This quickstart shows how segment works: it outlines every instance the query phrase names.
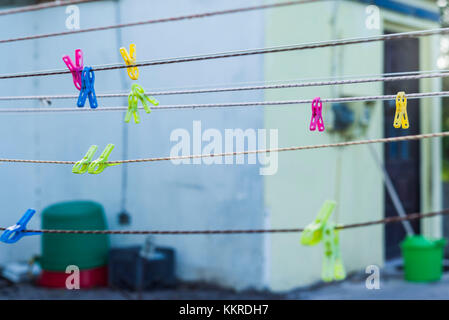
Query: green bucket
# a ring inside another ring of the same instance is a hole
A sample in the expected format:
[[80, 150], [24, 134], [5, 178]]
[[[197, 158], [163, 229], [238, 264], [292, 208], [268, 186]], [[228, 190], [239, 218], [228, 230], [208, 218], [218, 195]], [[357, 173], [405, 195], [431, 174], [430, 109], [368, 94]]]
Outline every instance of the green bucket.
[[[109, 247], [109, 240], [107, 234], [51, 234], [47, 233], [42, 235], [41, 239], [42, 243], [42, 257], [39, 259], [43, 270], [61, 272], [65, 271], [68, 265], [76, 265], [82, 270], [106, 266]], [[106, 230], [106, 220], [103, 207], [98, 203], [90, 201], [71, 201], [54, 204], [48, 207], [42, 212], [42, 228], [47, 229], [78, 230]]]
[[404, 273], [406, 281], [417, 282], [431, 282], [440, 280], [442, 275], [443, 267], [444, 246], [446, 245], [446, 239], [429, 239], [421, 235], [416, 235], [412, 236], [407, 236], [400, 245], [404, 262]]

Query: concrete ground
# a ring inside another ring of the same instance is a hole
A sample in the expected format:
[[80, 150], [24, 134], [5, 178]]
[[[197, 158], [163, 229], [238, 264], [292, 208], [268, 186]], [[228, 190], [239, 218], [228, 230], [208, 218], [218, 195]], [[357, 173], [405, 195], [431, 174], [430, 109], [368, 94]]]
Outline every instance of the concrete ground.
[[286, 293], [280, 294], [252, 291], [238, 292], [201, 284], [182, 284], [175, 288], [169, 289], [159, 289], [140, 293], [115, 289], [65, 290], [46, 289], [37, 287], [32, 284], [24, 284], [16, 285], [0, 279], [0, 299], [50, 299], [54, 300], [61, 299], [108, 299], [121, 300], [150, 299], [154, 300], [161, 299], [190, 299], [194, 300], [213, 299], [301, 299], [306, 300], [329, 299], [449, 299], [449, 272], [445, 273], [439, 282], [423, 284], [417, 283], [410, 283], [403, 280], [402, 272], [394, 265], [390, 265], [380, 271], [380, 290], [368, 290], [365, 286], [367, 274], [361, 273], [351, 275], [343, 282], [326, 284], [320, 283], [310, 287], [297, 289]]
[[323, 300], [321, 299], [332, 300], [445, 300], [449, 299], [449, 272], [444, 273], [441, 281], [430, 283], [416, 283], [408, 282], [403, 280], [403, 273], [400, 271], [390, 272], [385, 270], [381, 270], [380, 285], [380, 289], [367, 289], [365, 283], [367, 276], [363, 273], [353, 275], [342, 282], [315, 286], [315, 288], [293, 290], [285, 295], [285, 299]]

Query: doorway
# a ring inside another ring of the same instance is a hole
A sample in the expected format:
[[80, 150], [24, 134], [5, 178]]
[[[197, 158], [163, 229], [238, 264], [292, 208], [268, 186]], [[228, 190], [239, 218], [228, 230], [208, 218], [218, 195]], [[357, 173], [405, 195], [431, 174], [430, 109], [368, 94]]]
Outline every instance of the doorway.
[[[420, 212], [420, 141], [406, 141], [384, 144], [384, 160], [385, 166], [400, 199], [407, 214]], [[409, 39], [384, 41], [384, 73], [415, 71], [419, 71], [419, 39]], [[384, 101], [384, 137], [393, 137], [420, 134], [419, 117], [419, 99], [407, 100], [407, 111], [410, 125], [409, 129], [397, 129], [393, 127], [396, 106], [394, 100]], [[387, 260], [401, 256], [399, 244], [404, 238], [406, 233], [401, 223], [385, 224], [385, 252]], [[395, 95], [400, 91], [405, 91], [406, 94], [419, 92], [419, 80], [384, 82], [384, 95]], [[389, 217], [397, 215], [391, 199], [384, 187], [385, 210], [384, 216]], [[419, 220], [410, 221], [415, 232], [420, 233]], [[386, 31], [386, 34], [394, 32]]]

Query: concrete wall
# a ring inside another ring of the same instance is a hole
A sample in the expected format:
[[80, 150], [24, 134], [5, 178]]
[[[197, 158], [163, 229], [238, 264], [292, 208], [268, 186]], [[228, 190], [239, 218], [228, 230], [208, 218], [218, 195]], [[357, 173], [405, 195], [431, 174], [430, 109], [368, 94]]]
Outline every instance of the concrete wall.
[[[265, 202], [271, 214], [271, 227], [304, 226], [311, 222], [326, 199], [335, 199], [338, 203], [338, 223], [358, 222], [382, 218], [383, 198], [380, 178], [367, 146], [338, 149], [328, 149], [280, 154], [278, 174], [265, 179]], [[288, 13], [270, 12], [267, 18], [267, 45], [286, 43], [301, 43], [359, 36], [369, 36], [380, 31], [364, 29], [364, 15], [360, 15], [360, 8], [353, 4], [344, 2], [340, 5], [329, 1], [291, 9]], [[373, 43], [368, 45], [339, 47], [335, 53], [329, 48], [286, 53], [281, 59], [274, 55], [265, 57], [265, 72], [267, 80], [327, 77], [332, 76], [332, 54], [336, 53], [342, 59], [337, 61], [336, 76], [374, 74], [382, 73], [382, 43]], [[287, 290], [299, 285], [310, 284], [320, 279], [322, 250], [321, 246], [310, 248], [299, 246], [299, 234], [272, 236], [271, 243], [272, 266], [270, 284], [274, 290]], [[309, 132], [310, 114], [310, 105], [298, 105], [284, 108], [265, 108], [266, 126], [279, 128], [280, 146], [321, 144], [342, 141], [341, 137], [327, 131], [323, 133]], [[341, 236], [343, 255], [348, 272], [370, 264], [381, 264], [383, 253], [382, 227], [373, 227], [369, 229], [346, 230]], [[330, 86], [295, 89], [288, 91], [266, 92], [266, 100], [294, 99], [316, 97], [379, 95], [382, 89], [381, 84], [369, 84], [334, 88]], [[381, 103], [376, 103], [367, 133], [374, 138], [382, 135]], [[334, 30], [331, 23], [333, 12], [338, 16]], [[324, 104], [324, 117], [330, 114], [330, 105]], [[349, 16], [355, 17], [350, 20], [343, 18]], [[376, 146], [376, 151], [381, 152], [380, 146]], [[313, 30], [306, 27], [313, 24]], [[359, 59], [362, 54], [366, 59]]]
[[[270, 214], [269, 226], [273, 228], [291, 226], [304, 226], [312, 222], [325, 199], [335, 199], [339, 205], [333, 219], [342, 224], [381, 219], [384, 214], [384, 191], [380, 173], [367, 146], [352, 147], [315, 150], [280, 154], [278, 175], [265, 178], [265, 204]], [[366, 29], [366, 6], [355, 2], [336, 1], [319, 3], [293, 8], [285, 12], [267, 11], [266, 46], [293, 43], [302, 43], [341, 38], [362, 37], [382, 34], [385, 22], [398, 32], [403, 31], [397, 25], [391, 26], [392, 21], [403, 23], [409, 30], [435, 28], [435, 24], [382, 10], [380, 29]], [[268, 56], [265, 60], [265, 76], [266, 80], [321, 78], [350, 75], [357, 76], [383, 73], [383, 42], [308, 50]], [[308, 248], [299, 245], [299, 234], [272, 235], [268, 246], [272, 262], [267, 276], [271, 289], [279, 291], [313, 283], [321, 278], [322, 246]], [[331, 132], [332, 115], [330, 104], [324, 104], [323, 109], [327, 129], [324, 133], [310, 132], [308, 128], [310, 121], [310, 105], [300, 105], [284, 107], [270, 107], [265, 109], [265, 123], [268, 128], [279, 128], [279, 145], [284, 146], [321, 144], [343, 141], [348, 138]], [[362, 269], [371, 264], [382, 265], [384, 261], [384, 230], [382, 226], [347, 230], [340, 234], [343, 259], [348, 272]], [[323, 98], [332, 97], [375, 95], [383, 94], [382, 83], [371, 83], [359, 85], [316, 87], [265, 92], [266, 100], [304, 99], [319, 96]], [[440, 208], [441, 185], [439, 176], [440, 160], [439, 141], [423, 141], [421, 176], [425, 177], [422, 190], [423, 211], [436, 210]], [[383, 136], [383, 119], [382, 102], [378, 101], [371, 106], [371, 118], [367, 129], [353, 132], [350, 140], [379, 137]], [[430, 108], [436, 112], [422, 111], [422, 132], [438, 132], [439, 99], [424, 99], [423, 108]], [[438, 46], [437, 39], [425, 39], [421, 44], [422, 70], [434, 70]], [[437, 236], [441, 229], [441, 223], [436, 219], [431, 222], [423, 222], [426, 235]], [[440, 87], [439, 80], [422, 82], [422, 91], [438, 91]], [[375, 150], [382, 160], [383, 152], [382, 145], [374, 145]], [[364, 108], [363, 104], [352, 103], [353, 108]]]
[[[155, 111], [148, 115], [141, 112], [142, 123], [124, 125], [122, 112], [21, 114], [1, 114], [0, 131], [3, 135], [0, 144], [2, 158], [77, 160], [82, 158], [90, 145], [97, 144], [101, 150], [109, 143], [116, 143], [111, 159], [137, 158], [168, 155], [174, 143], [169, 140], [172, 129], [182, 128], [192, 131], [192, 121], [201, 119], [203, 129], [212, 128], [263, 128], [263, 109]], [[127, 229], [198, 229], [259, 228], [263, 226], [263, 184], [256, 165], [174, 165], [168, 162], [129, 165], [127, 174], [126, 209], [132, 216], [132, 223]], [[145, 60], [259, 47], [263, 47], [263, 12], [258, 12], [137, 27], [6, 44], [2, 45], [0, 65], [1, 74], [37, 70], [66, 68], [61, 57], [67, 53], [73, 57], [75, 48], [83, 48], [86, 66], [122, 62], [118, 47], [136, 43], [138, 60]], [[105, 207], [110, 229], [123, 229], [116, 220], [121, 208], [123, 166], [109, 168], [100, 175], [73, 175], [70, 166], [2, 164], [0, 168], [2, 213], [0, 217], [0, 225], [13, 225], [28, 207], [35, 207], [40, 213], [47, 205], [64, 200], [91, 199], [102, 203]], [[260, 287], [263, 274], [263, 249], [260, 235], [227, 236], [156, 236], [156, 243], [176, 247], [178, 256], [178, 275], [184, 280], [205, 280], [236, 288]], [[148, 90], [264, 80], [262, 56], [243, 58], [141, 68], [138, 83]], [[81, 28], [188, 14], [255, 4], [259, 1], [160, 1], [156, 3], [142, 0], [124, 0], [81, 4]], [[0, 39], [65, 30], [65, 7], [30, 13], [0, 18]], [[70, 75], [10, 80], [3, 80], [0, 87], [0, 95], [77, 94]], [[263, 100], [263, 93], [255, 92], [229, 93], [189, 96], [158, 96], [161, 105], [170, 104]], [[96, 72], [96, 93], [128, 91], [132, 83], [125, 70]], [[0, 262], [27, 259], [40, 251], [39, 237], [29, 237], [14, 245], [0, 245]], [[114, 236], [111, 243], [116, 246], [141, 243], [144, 238], [137, 236]], [[2, 107], [38, 107], [38, 102], [24, 101], [15, 103], [3, 102]], [[99, 99], [100, 106], [127, 105], [126, 99]], [[54, 101], [52, 106], [76, 107], [76, 100]], [[123, 142], [124, 127], [128, 129], [128, 150]], [[38, 227], [41, 216], [37, 215], [29, 227]]]

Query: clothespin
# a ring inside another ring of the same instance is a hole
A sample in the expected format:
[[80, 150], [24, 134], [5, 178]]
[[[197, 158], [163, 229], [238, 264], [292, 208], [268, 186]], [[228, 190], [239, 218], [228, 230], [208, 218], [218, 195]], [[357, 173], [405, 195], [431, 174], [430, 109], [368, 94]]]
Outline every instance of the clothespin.
[[119, 163], [109, 164], [108, 161], [109, 156], [113, 150], [115, 146], [114, 144], [108, 144], [105, 149], [97, 160], [91, 162], [88, 168], [88, 173], [93, 174], [98, 174], [104, 171], [107, 167], [112, 166], [119, 165]]
[[94, 72], [91, 67], [84, 67], [81, 77], [82, 82], [82, 86], [78, 100], [77, 105], [79, 107], [84, 107], [87, 97], [89, 100], [90, 108], [94, 109], [98, 107], [97, 99], [94, 88], [95, 76]]
[[312, 106], [312, 116], [310, 124], [310, 131], [315, 131], [317, 126], [318, 126], [318, 130], [321, 132], [325, 130], [323, 117], [322, 116], [322, 103], [320, 97], [315, 97], [317, 98], [313, 99]]
[[92, 161], [94, 155], [98, 148], [98, 146], [94, 145], [92, 145], [89, 149], [85, 156], [84, 156], [82, 160], [79, 161], [74, 165], [72, 169], [72, 173], [78, 174], [82, 174], [86, 172], [87, 172], [89, 166]]
[[140, 123], [140, 116], [138, 110], [138, 103], [139, 99], [138, 96], [137, 96], [132, 93], [130, 93], [128, 97], [128, 108], [127, 112], [125, 116], [125, 123], [129, 123], [132, 115], [134, 118], [134, 122], [136, 123]]
[[140, 123], [140, 117], [138, 113], [138, 100], [140, 100], [143, 106], [146, 113], [151, 113], [151, 110], [148, 104], [148, 102], [156, 106], [160, 104], [154, 97], [145, 95], [145, 91], [142, 86], [133, 83], [131, 91], [128, 97], [128, 110], [125, 116], [125, 123], [129, 123], [132, 115], [133, 115], [135, 123]]
[[20, 220], [14, 225], [7, 228], [0, 237], [0, 241], [10, 244], [19, 241], [22, 237], [36, 235], [41, 234], [41, 232], [26, 232], [27, 224], [33, 216], [36, 211], [33, 209], [28, 209]]
[[336, 205], [334, 201], [327, 200], [323, 205], [318, 214], [315, 220], [305, 228], [301, 235], [301, 244], [308, 245], [312, 246], [318, 244], [322, 240], [324, 228]]
[[75, 52], [75, 62], [76, 64], [74, 65], [70, 57], [70, 56], [67, 55], [62, 58], [65, 63], [72, 74], [75, 87], [79, 90], [81, 90], [82, 86], [81, 74], [83, 70], [83, 53], [81, 49], [77, 49]]
[[405, 92], [398, 92], [396, 98], [396, 111], [393, 126], [396, 128], [408, 129], [409, 128], [409, 124], [407, 112], [407, 100], [405, 94]]
[[336, 203], [332, 201], [326, 201], [314, 221], [306, 227], [301, 236], [301, 244], [312, 246], [317, 244], [321, 241], [323, 241], [324, 252], [323, 259], [322, 271], [321, 273], [323, 281], [341, 280], [346, 277], [345, 269], [344, 268], [341, 257], [339, 241], [339, 234], [333, 222], [328, 221], [329, 218], [336, 205]]
[[120, 52], [124, 60], [126, 65], [131, 67], [126, 68], [129, 76], [132, 80], [137, 80], [139, 75], [139, 71], [137, 67], [133, 67], [136, 63], [136, 48], [135, 44], [130, 44], [130, 50], [129, 55], [126, 49], [127, 48], [122, 47], [120, 48]]
[[334, 228], [334, 224], [330, 222], [325, 225], [323, 232], [323, 239], [324, 253], [322, 267], [322, 273], [321, 273], [323, 281], [328, 282], [332, 281], [334, 278], [334, 271], [335, 255]]
[[340, 246], [339, 234], [339, 230], [335, 228], [333, 228], [334, 236], [334, 251], [335, 255], [334, 268], [334, 279], [337, 280], [342, 280], [346, 278], [346, 274], [344, 266], [342, 260]]
[[335, 224], [331, 222], [327, 223], [323, 232], [323, 237], [324, 253], [322, 271], [322, 277], [323, 281], [328, 282], [335, 280], [342, 280], [346, 278], [346, 274], [344, 266], [342, 262], [340, 247], [339, 242], [339, 232], [336, 228]]

